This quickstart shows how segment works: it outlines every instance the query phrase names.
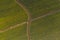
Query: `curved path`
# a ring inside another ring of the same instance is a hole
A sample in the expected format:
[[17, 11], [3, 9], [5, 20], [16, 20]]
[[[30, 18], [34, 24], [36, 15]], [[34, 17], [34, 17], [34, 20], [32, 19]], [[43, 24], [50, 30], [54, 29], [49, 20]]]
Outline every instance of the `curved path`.
[[30, 31], [31, 19], [31, 14], [24, 5], [25, 4], [22, 4], [19, 0], [15, 0], [18, 5], [23, 8], [25, 12], [26, 12], [28, 17], [27, 24], [27, 36], [28, 40], [30, 40]]

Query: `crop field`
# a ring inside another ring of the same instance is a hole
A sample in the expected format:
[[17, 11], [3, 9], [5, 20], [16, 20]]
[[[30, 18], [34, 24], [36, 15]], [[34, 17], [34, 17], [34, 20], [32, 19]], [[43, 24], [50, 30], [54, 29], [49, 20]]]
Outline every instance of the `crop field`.
[[0, 0], [0, 40], [60, 40], [60, 0]]

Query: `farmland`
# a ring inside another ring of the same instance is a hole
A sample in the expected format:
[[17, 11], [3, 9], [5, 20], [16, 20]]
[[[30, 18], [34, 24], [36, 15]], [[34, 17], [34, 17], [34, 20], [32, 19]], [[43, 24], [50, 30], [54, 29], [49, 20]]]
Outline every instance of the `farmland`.
[[[9, 26], [17, 24], [27, 20], [27, 15], [25, 11], [14, 2], [16, 1], [9, 0], [3, 1], [5, 0], [0, 0], [0, 5], [1, 3], [0, 8], [0, 29], [3, 29], [9, 27]], [[10, 3], [9, 4], [9, 2], [10, 2]], [[4, 5], [3, 6], [3, 4], [4, 4]]]
[[58, 9], [60, 9], [60, 1], [58, 0], [20, 0], [20, 2], [22, 2], [29, 10], [31, 12], [32, 18], [36, 18], [37, 17], [45, 14], [50, 11]]
[[[18, 5], [15, 0], [0, 0], [0, 40], [28, 40], [27, 33], [27, 23], [28, 19], [27, 21], [28, 17], [28, 14], [27, 16], [28, 10], [31, 15], [31, 19], [30, 22], [31, 20], [30, 31], [31, 40], [60, 40], [60, 35], [59, 37], [60, 33], [60, 0], [19, 0], [18, 3], [23, 5], [25, 6], [21, 7], [21, 5]], [[25, 11], [23, 7], [26, 7], [27, 11], [26, 10]]]

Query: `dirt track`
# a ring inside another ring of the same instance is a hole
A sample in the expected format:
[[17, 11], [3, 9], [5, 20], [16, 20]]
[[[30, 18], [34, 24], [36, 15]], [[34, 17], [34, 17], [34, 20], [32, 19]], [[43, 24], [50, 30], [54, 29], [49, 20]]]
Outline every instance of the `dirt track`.
[[30, 40], [30, 29], [31, 21], [34, 21], [47, 16], [52, 15], [58, 12], [60, 12], [60, 9], [51, 11], [48, 13], [44, 15], [38, 17], [31, 20], [31, 14], [30, 13], [24, 5], [18, 2], [18, 0], [16, 0], [16, 3], [24, 9], [24, 10], [27, 14], [28, 18], [27, 22], [23, 22], [19, 24], [17, 24], [6, 29], [2, 30], [0, 30], [0, 33], [2, 33], [15, 28], [25, 24], [27, 23], [27, 34], [28, 40]]
[[24, 5], [25, 4], [23, 4], [18, 0], [16, 0], [16, 3], [21, 7], [22, 7], [27, 14], [28, 17], [27, 22], [27, 31], [26, 29], [27, 33], [27, 36], [28, 40], [30, 40], [30, 31], [31, 19], [31, 14]]
[[[47, 16], [52, 15], [58, 12], [60, 12], [60, 10], [56, 10], [54, 11], [50, 11], [50, 12], [46, 14], [33, 19], [30, 21], [33, 21], [43, 18]], [[13, 29], [19, 26], [21, 26], [27, 23], [28, 22], [22, 22], [22, 23], [11, 26], [9, 28], [2, 30], [0, 30], [0, 33]]]

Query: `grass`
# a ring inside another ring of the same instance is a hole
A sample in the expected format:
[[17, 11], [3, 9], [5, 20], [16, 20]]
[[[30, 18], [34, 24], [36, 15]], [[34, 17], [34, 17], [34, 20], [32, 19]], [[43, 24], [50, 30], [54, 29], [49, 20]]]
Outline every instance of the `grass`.
[[14, 29], [4, 32], [5, 33], [0, 33], [0, 40], [27, 40], [27, 38], [26, 34], [27, 36], [26, 31], [26, 24], [23, 25], [18, 27]]
[[22, 23], [22, 22], [27, 20], [27, 15], [25, 11], [19, 6], [16, 4], [15, 0], [0, 0], [0, 5], [1, 3], [0, 8], [0, 23], [1, 21], [0, 25], [0, 29], [3, 29], [8, 27], [12, 25], [14, 25], [18, 23]]
[[60, 28], [59, 30], [60, 26], [60, 12], [58, 13], [57, 13], [53, 15], [47, 16], [41, 19], [35, 20], [37, 21], [32, 22], [31, 31], [32, 35], [31, 33], [32, 39], [33, 40], [38, 40], [36, 39], [41, 40], [54, 40], [58, 39], [59, 40], [60, 38], [59, 39], [60, 35], [59, 37], [60, 33], [59, 35], [60, 31]]
[[[60, 33], [60, 12], [57, 13], [52, 15], [50, 15], [45, 17], [37, 20], [33, 21], [31, 25], [31, 35], [30, 35], [32, 40], [60, 40], [60, 35], [59, 37]], [[17, 25], [15, 24], [21, 23], [27, 21], [27, 15], [25, 11], [22, 9], [24, 8], [22, 8], [18, 5], [17, 4], [15, 1], [16, 0], [0, 0], [0, 30], [6, 29], [7, 28], [13, 25]], [[60, 1], [58, 0], [20, 0], [21, 3], [25, 5], [30, 12], [32, 16], [33, 19], [40, 16], [45, 14], [51, 11], [58, 9], [60, 9]], [[18, 27], [7, 31], [2, 33], [0, 33], [0, 40], [27, 40], [26, 26], [28, 25], [25, 24], [23, 25]]]
[[60, 9], [60, 1], [58, 0], [20, 0], [27, 8], [27, 10], [28, 8], [31, 13], [32, 17], [32, 18], [36, 18], [37, 17], [47, 13], [48, 12], [52, 10]]

